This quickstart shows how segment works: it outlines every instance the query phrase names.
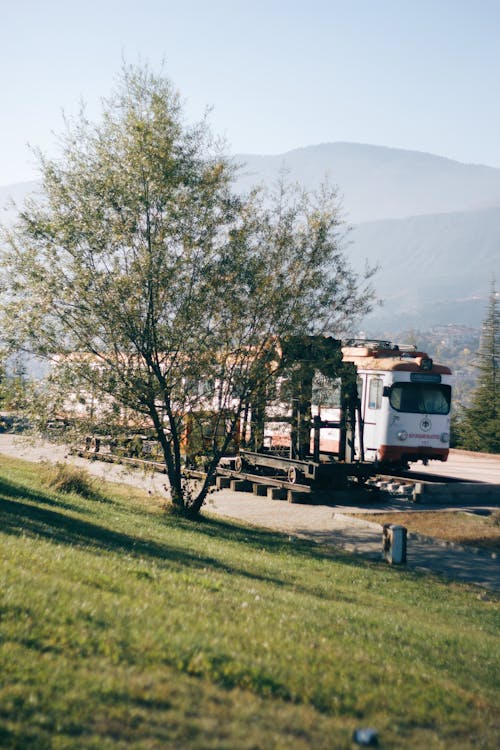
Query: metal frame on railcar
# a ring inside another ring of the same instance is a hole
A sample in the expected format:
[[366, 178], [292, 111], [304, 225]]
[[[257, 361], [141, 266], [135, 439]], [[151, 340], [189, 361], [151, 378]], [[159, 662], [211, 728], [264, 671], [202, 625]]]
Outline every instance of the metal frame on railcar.
[[[290, 337], [281, 344], [282, 355], [279, 394], [259, 394], [259, 401], [249, 404], [250, 423], [248, 432], [243, 426], [243, 442], [235, 461], [235, 471], [271, 475], [284, 475], [291, 484], [305, 483], [318, 488], [334, 487], [343, 489], [353, 477], [363, 482], [372, 472], [372, 466], [363, 461], [362, 455], [358, 458], [353, 454], [357, 418], [359, 414], [355, 366], [342, 360], [341, 342], [330, 337], [316, 336]], [[322, 391], [328, 403], [334, 393], [336, 404], [330, 404], [322, 412], [318, 395]], [[329, 434], [334, 434], [334, 441], [328, 441]]]

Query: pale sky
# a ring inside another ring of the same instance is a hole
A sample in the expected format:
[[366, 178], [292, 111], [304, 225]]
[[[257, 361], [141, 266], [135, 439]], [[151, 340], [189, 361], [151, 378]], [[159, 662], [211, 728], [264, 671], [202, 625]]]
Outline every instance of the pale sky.
[[101, 99], [109, 94], [123, 63], [147, 62], [156, 73], [163, 68], [185, 100], [188, 119], [199, 120], [207, 107], [213, 108], [209, 119], [215, 133], [225, 136], [231, 153], [279, 154], [294, 148], [326, 142], [349, 141], [424, 151], [465, 162], [500, 167], [500, 0], [176, 0], [0, 0], [0, 73], [1, 109], [0, 186], [39, 177], [28, 143], [53, 154], [56, 134], [63, 129], [62, 113], [75, 114], [82, 99], [92, 120], [98, 119]]

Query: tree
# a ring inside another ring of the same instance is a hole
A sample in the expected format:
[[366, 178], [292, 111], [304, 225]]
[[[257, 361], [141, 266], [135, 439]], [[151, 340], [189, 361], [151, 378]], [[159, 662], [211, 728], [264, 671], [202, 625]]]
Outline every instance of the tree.
[[26, 403], [28, 391], [27, 367], [19, 352], [10, 363], [9, 369], [2, 367], [0, 371], [0, 391], [3, 407], [9, 410], [16, 411], [21, 411], [24, 407]]
[[[196, 515], [205, 499], [210, 479], [235, 430], [244, 404], [276, 374], [280, 365], [278, 342], [291, 335], [340, 331], [370, 308], [370, 289], [353, 273], [341, 249], [342, 229], [336, 192], [326, 187], [315, 197], [280, 185], [271, 200], [257, 191], [242, 199], [233, 193], [234, 165], [218, 151], [205, 121], [192, 127], [184, 123], [179, 97], [168, 80], [143, 68], [124, 67], [114, 95], [104, 103], [102, 120], [95, 126], [82, 114], [61, 136], [61, 154], [56, 161], [38, 153], [45, 198], [28, 201], [15, 228], [5, 233], [4, 282], [9, 301], [3, 308], [4, 335], [12, 347], [20, 347], [57, 362], [41, 401], [55, 409], [72, 393], [74, 400], [99, 405], [86, 413], [94, 427], [126, 422], [154, 429], [165, 461], [173, 505]], [[191, 496], [184, 471], [183, 443], [188, 423], [202, 425], [209, 414], [211, 431], [205, 438], [207, 480], [195, 496]]]
[[477, 386], [472, 396], [471, 406], [463, 409], [463, 413], [458, 425], [459, 443], [470, 450], [494, 453], [500, 453], [500, 319], [499, 298], [494, 277], [491, 282], [491, 288], [486, 316], [483, 323], [477, 367], [479, 371]]

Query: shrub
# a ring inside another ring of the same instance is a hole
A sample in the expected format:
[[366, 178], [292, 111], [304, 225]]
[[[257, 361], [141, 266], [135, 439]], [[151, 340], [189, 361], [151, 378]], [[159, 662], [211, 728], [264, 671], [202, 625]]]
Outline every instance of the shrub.
[[66, 463], [58, 462], [54, 464], [48, 463], [44, 464], [41, 475], [43, 483], [49, 488], [59, 492], [70, 493], [76, 493], [86, 498], [99, 499], [100, 494], [97, 488], [95, 478], [91, 477], [85, 469], [77, 467]]

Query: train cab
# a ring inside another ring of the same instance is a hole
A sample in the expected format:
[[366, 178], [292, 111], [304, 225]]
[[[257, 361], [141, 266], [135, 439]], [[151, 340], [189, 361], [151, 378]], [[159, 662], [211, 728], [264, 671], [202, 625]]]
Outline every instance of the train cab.
[[392, 467], [407, 467], [409, 463], [421, 460], [425, 464], [430, 460], [446, 461], [449, 452], [452, 375], [450, 368], [435, 363], [425, 352], [419, 351], [414, 347], [400, 347], [385, 341], [363, 341], [350, 341], [343, 349], [343, 361], [355, 364], [358, 375], [358, 391], [363, 429], [363, 441], [357, 433], [357, 450], [363, 443], [365, 460]]

